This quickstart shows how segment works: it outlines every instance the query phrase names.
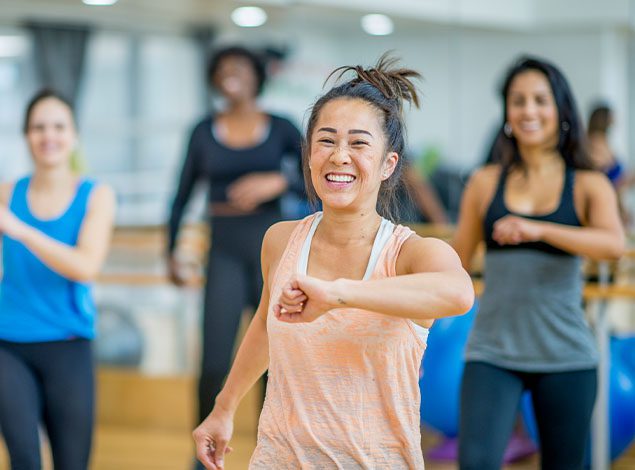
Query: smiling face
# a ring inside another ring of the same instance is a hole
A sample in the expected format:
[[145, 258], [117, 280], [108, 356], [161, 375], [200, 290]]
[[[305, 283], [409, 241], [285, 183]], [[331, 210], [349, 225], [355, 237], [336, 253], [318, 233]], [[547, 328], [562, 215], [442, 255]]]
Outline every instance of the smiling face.
[[519, 147], [555, 147], [558, 141], [559, 127], [559, 115], [558, 110], [549, 81], [543, 73], [534, 70], [530, 70], [518, 74], [511, 82], [507, 97], [507, 120], [511, 127], [512, 133], [518, 143]]
[[254, 66], [248, 58], [238, 55], [230, 55], [221, 59], [213, 76], [213, 85], [224, 97], [230, 101], [238, 101], [252, 99], [257, 95], [258, 83], [258, 78], [254, 69]]
[[26, 130], [26, 139], [36, 167], [53, 168], [63, 165], [69, 165], [71, 153], [75, 147], [77, 138], [71, 109], [63, 102], [53, 97], [43, 99], [35, 104], [30, 113]]
[[394, 152], [385, 153], [386, 143], [379, 111], [362, 99], [337, 98], [325, 104], [320, 111], [310, 139], [310, 157], [309, 162], [312, 184], [325, 208], [356, 211], [362, 209], [375, 210], [381, 182], [389, 177], [395, 169], [399, 156]]

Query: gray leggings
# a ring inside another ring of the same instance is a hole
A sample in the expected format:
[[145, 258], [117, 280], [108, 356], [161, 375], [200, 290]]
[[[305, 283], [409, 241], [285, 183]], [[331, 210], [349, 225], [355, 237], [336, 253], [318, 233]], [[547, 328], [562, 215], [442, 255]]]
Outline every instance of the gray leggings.
[[577, 470], [582, 469], [596, 392], [597, 373], [595, 369], [552, 373], [530, 373], [504, 369], [485, 362], [468, 361], [464, 370], [461, 393], [461, 408], [459, 438], [459, 462], [461, 470], [499, 470], [502, 466], [503, 455], [512, 431], [522, 394], [526, 389], [531, 392], [540, 442], [541, 466], [542, 470]]

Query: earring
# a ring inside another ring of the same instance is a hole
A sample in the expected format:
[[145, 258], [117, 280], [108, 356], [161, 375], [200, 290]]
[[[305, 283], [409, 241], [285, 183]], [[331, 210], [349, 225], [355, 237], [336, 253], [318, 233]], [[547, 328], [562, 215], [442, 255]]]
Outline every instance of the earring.
[[505, 122], [503, 129], [504, 134], [509, 138], [513, 137], [512, 136], [512, 130], [511, 125], [507, 122]]
[[567, 121], [563, 121], [561, 124], [561, 130], [564, 132], [568, 132], [570, 130], [570, 126], [568, 122]]

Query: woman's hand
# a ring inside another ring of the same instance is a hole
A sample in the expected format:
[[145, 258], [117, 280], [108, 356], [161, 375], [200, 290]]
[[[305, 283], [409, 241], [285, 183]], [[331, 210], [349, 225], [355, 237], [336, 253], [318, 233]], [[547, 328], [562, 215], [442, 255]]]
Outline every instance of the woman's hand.
[[27, 226], [12, 213], [9, 209], [4, 206], [0, 206], [0, 235], [4, 235], [3, 234], [15, 239], [19, 239], [21, 234]]
[[175, 285], [180, 287], [186, 285], [188, 280], [183, 274], [183, 270], [181, 264], [173, 254], [168, 257], [167, 263], [168, 277], [171, 282]]
[[228, 202], [239, 209], [246, 211], [253, 210], [263, 203], [274, 199], [285, 191], [288, 187], [288, 183], [285, 177], [279, 172], [262, 172], [258, 173], [250, 173], [238, 179], [228, 187], [227, 192]]
[[193, 431], [193, 435], [196, 445], [196, 454], [198, 459], [204, 466], [208, 470], [218, 470], [224, 468], [224, 455], [234, 450], [228, 445], [233, 433], [233, 413], [227, 411], [216, 405], [212, 411], [204, 421]]
[[292, 323], [307, 322], [312, 322], [333, 308], [342, 307], [346, 305], [342, 299], [338, 299], [336, 292], [337, 285], [337, 281], [325, 281], [307, 276], [296, 275], [284, 285], [280, 298], [273, 308], [274, 315], [281, 321]]
[[541, 241], [543, 230], [543, 226], [542, 222], [529, 220], [521, 217], [508, 215], [495, 222], [492, 237], [499, 245], [516, 245], [521, 243]]

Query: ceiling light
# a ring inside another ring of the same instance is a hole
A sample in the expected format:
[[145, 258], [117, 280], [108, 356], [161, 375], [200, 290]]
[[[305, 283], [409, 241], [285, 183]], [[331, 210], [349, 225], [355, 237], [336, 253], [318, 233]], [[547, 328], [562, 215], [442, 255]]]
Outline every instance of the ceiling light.
[[361, 17], [361, 26], [366, 33], [379, 36], [388, 35], [392, 33], [394, 29], [393, 21], [387, 16], [382, 14], [369, 14]]
[[235, 9], [231, 14], [232, 21], [237, 25], [241, 27], [257, 27], [263, 25], [267, 20], [267, 14], [262, 8], [250, 6], [248, 7], [240, 7]]
[[92, 6], [109, 6], [115, 4], [119, 0], [82, 0], [84, 4]]
[[27, 41], [25, 37], [21, 36], [0, 36], [0, 57], [18, 57], [24, 54], [28, 47]]

